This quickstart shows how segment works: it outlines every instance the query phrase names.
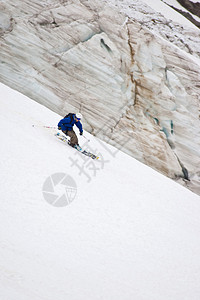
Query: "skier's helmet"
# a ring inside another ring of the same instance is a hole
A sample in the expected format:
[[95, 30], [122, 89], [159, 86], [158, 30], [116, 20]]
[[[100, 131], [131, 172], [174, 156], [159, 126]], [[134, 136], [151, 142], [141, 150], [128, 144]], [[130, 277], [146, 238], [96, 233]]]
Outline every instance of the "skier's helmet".
[[76, 113], [76, 119], [81, 120], [82, 118], [82, 114], [80, 113]]

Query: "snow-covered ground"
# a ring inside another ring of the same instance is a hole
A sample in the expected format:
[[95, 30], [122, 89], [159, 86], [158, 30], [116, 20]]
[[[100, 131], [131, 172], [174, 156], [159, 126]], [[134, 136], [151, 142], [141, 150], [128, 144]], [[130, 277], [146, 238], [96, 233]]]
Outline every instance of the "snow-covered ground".
[[[54, 136], [53, 131], [39, 126], [56, 126], [61, 117], [43, 106], [1, 84], [0, 120], [1, 146], [0, 150], [1, 182], [0, 239], [0, 299], [7, 300], [84, 300], [88, 299], [139, 300], [200, 300], [200, 218], [200, 197], [125, 154], [102, 142], [85, 132], [91, 148], [98, 149], [100, 156], [99, 162], [87, 159]], [[70, 198], [66, 185], [59, 184], [51, 185], [46, 184], [60, 176], [66, 179], [70, 176], [75, 192], [77, 187], [77, 194]], [[56, 207], [56, 200], [49, 204], [47, 200], [56, 195], [60, 195], [73, 200], [70, 204], [63, 207]], [[84, 137], [80, 137], [80, 145], [85, 143]], [[49, 196], [42, 191], [49, 189]], [[38, 127], [31, 127], [34, 123]]]

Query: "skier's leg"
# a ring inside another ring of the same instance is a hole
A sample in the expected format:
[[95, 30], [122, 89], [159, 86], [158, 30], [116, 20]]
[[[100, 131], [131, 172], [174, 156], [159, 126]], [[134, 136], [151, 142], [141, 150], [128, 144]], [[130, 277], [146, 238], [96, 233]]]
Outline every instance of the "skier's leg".
[[67, 131], [67, 134], [70, 138], [70, 145], [73, 146], [78, 144], [78, 139], [76, 133], [75, 134], [74, 130], [70, 130], [72, 131]]

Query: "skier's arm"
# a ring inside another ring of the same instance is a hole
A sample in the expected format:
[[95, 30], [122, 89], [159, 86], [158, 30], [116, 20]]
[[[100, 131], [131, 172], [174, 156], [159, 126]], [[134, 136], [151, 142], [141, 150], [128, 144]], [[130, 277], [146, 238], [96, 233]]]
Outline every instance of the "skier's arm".
[[80, 134], [84, 133], [83, 132], [82, 125], [80, 121], [79, 121], [75, 123], [78, 128], [79, 128]]

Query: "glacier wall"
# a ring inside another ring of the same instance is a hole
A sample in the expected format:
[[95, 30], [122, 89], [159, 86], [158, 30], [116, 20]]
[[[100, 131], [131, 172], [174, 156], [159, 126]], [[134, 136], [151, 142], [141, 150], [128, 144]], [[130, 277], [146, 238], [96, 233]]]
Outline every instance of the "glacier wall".
[[[42, 104], [62, 115], [72, 111], [81, 111], [84, 116], [84, 128], [100, 138], [121, 149], [144, 163], [186, 186], [200, 195], [200, 80], [199, 61], [181, 49], [147, 28], [130, 16], [103, 2], [87, 0], [78, 0], [70, 1], [60, 0], [38, 1], [10, 1], [1, 2], [0, 23], [0, 39], [1, 45], [0, 68], [0, 81], [23, 93]], [[199, 55], [194, 48], [195, 56]], [[194, 33], [195, 38], [199, 35]]]

